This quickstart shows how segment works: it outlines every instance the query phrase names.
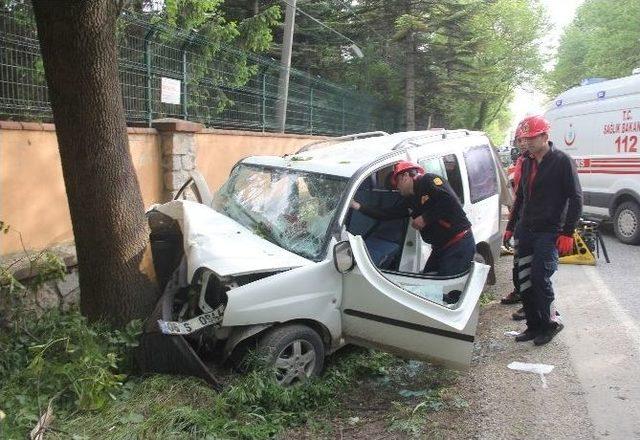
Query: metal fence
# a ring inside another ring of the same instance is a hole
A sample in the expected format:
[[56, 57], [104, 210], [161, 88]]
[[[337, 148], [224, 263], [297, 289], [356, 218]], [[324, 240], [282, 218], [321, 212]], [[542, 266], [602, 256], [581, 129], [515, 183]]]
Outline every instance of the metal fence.
[[[134, 14], [124, 12], [118, 24], [119, 58], [119, 72], [125, 112], [129, 123], [144, 124], [161, 117], [174, 117], [203, 123], [207, 126], [267, 131], [276, 131], [276, 111], [280, 66], [278, 62], [224, 47], [212, 50], [220, 44], [189, 32], [154, 24]], [[332, 135], [375, 130], [396, 131], [400, 122], [398, 111], [369, 96], [292, 69], [290, 78], [286, 132]], [[34, 20], [29, 14], [1, 11], [0, 16], [0, 119], [51, 121], [52, 117]]]

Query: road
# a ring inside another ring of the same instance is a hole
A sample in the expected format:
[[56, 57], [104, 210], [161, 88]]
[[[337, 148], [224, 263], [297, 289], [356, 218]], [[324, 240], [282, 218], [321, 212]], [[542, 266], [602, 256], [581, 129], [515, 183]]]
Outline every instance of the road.
[[640, 269], [640, 247], [625, 245], [617, 241], [610, 232], [605, 232], [604, 239], [612, 262], [607, 265], [602, 257], [596, 267], [588, 266], [562, 265], [553, 280], [557, 294], [557, 303], [566, 327], [559, 337], [568, 350], [572, 366], [583, 389], [588, 411], [596, 438], [617, 439], [640, 439]]

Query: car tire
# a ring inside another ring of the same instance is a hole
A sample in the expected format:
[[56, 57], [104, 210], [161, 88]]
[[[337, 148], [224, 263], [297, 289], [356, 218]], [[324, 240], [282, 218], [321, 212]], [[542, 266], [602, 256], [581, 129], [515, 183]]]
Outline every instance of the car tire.
[[616, 209], [613, 220], [614, 232], [616, 236], [622, 243], [634, 245], [640, 244], [640, 207], [636, 202], [630, 201], [621, 203]]
[[265, 333], [258, 343], [257, 351], [264, 361], [267, 367], [273, 368], [276, 380], [280, 385], [287, 386], [294, 385], [314, 376], [318, 376], [322, 372], [325, 353], [323, 341], [317, 332], [308, 326], [297, 324], [293, 324], [275, 328]]
[[488, 260], [478, 249], [474, 255], [474, 261], [483, 264], [487, 264], [491, 267], [488, 275], [485, 281], [485, 287], [496, 284], [496, 279], [494, 265], [487, 262]]

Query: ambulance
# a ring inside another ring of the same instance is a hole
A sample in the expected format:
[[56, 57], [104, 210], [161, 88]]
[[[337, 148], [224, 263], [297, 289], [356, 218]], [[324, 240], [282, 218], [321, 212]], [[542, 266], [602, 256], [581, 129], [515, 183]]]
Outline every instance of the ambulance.
[[640, 125], [640, 69], [635, 69], [633, 75], [617, 79], [601, 81], [573, 88], [559, 95], [549, 106], [545, 115], [551, 125], [550, 138], [554, 145], [575, 159], [584, 197], [583, 217], [595, 219], [610, 219], [613, 223], [615, 234], [621, 242], [629, 244], [640, 244]]

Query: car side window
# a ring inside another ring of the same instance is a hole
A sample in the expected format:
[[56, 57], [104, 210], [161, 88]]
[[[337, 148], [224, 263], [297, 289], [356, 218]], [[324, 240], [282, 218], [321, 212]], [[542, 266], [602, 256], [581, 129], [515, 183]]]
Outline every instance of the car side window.
[[459, 163], [457, 158], [455, 154], [450, 154], [442, 157], [443, 161], [446, 172], [446, 178], [462, 204], [464, 204], [464, 194], [462, 180]]
[[425, 171], [427, 173], [435, 174], [443, 178], [447, 178], [445, 170], [440, 157], [425, 159], [418, 161], [418, 163]]
[[467, 169], [471, 203], [475, 203], [498, 194], [498, 184], [493, 156], [488, 145], [473, 147], [464, 153], [464, 158]]
[[418, 161], [419, 165], [422, 166], [427, 173], [435, 174], [447, 180], [463, 205], [464, 201], [464, 197], [463, 188], [459, 164], [455, 154], [451, 154], [441, 157], [425, 159]]

